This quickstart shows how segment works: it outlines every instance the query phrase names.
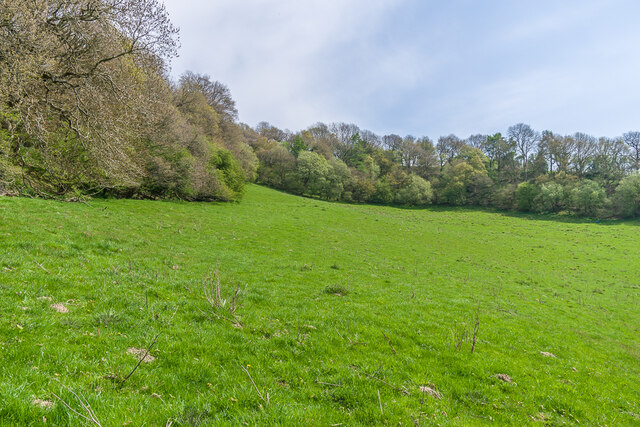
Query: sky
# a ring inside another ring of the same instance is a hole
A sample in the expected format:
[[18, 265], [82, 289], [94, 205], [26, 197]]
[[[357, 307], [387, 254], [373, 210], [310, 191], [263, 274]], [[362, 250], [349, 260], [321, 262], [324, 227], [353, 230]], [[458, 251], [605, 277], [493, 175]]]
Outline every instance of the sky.
[[252, 126], [264, 120], [281, 129], [302, 130], [318, 122], [349, 122], [382, 135], [391, 134], [436, 137], [453, 133], [463, 138], [473, 134], [505, 133], [510, 125], [525, 122], [535, 129], [567, 134], [579, 131], [598, 136], [617, 136], [640, 127], [640, 1], [634, 0], [392, 0], [164, 0], [171, 21], [180, 28], [180, 57], [172, 59], [172, 76], [177, 79], [185, 70], [206, 74], [228, 86], [239, 110], [239, 120]]

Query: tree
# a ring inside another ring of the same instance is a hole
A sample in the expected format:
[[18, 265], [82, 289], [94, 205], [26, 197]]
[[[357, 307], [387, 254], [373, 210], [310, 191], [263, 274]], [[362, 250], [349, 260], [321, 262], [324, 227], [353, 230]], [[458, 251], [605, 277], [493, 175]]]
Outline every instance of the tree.
[[303, 151], [308, 149], [307, 145], [303, 138], [299, 135], [295, 135], [291, 140], [286, 142], [285, 145], [291, 154], [296, 157]]
[[399, 189], [396, 194], [396, 203], [407, 205], [425, 205], [430, 203], [433, 196], [433, 194], [430, 183], [418, 176], [413, 174], [409, 176], [407, 184]]
[[631, 151], [630, 157], [631, 161], [632, 167], [635, 171], [640, 171], [640, 132], [636, 131], [631, 131], [623, 134], [623, 139], [626, 144], [630, 147]]
[[238, 112], [235, 105], [235, 101], [232, 99], [230, 91], [226, 85], [217, 81], [212, 81], [209, 75], [203, 74], [197, 74], [187, 70], [180, 78], [180, 85], [191, 90], [196, 90], [202, 93], [205, 97], [207, 103], [220, 115], [223, 120], [230, 122], [234, 122], [237, 118]]
[[480, 149], [482, 150], [486, 143], [488, 138], [488, 135], [478, 134], [473, 134], [468, 137], [466, 141], [466, 144], [474, 148]]
[[398, 135], [394, 134], [390, 134], [382, 137], [382, 146], [387, 150], [392, 151], [396, 151], [400, 149], [403, 139], [403, 138]]
[[489, 162], [480, 150], [470, 147], [466, 147], [458, 155], [445, 165], [439, 183], [438, 192], [440, 199], [446, 203], [457, 205], [465, 204], [471, 201], [480, 201], [481, 190], [485, 188], [488, 183], [486, 180], [488, 177], [485, 164]]
[[435, 174], [438, 166], [435, 150], [432, 142], [426, 137], [417, 140], [412, 136], [408, 134], [402, 141], [398, 149], [399, 160], [401, 165], [405, 167], [406, 171], [416, 173], [423, 178], [427, 179]]
[[549, 171], [553, 173], [558, 172], [568, 172], [572, 154], [575, 146], [575, 140], [571, 137], [567, 136], [565, 137], [555, 134], [550, 131], [543, 131], [539, 147], [539, 149], [543, 150], [548, 158], [549, 166]]
[[271, 144], [257, 151], [257, 156], [260, 162], [258, 170], [258, 181], [265, 184], [276, 188], [293, 190], [288, 179], [290, 175], [296, 168], [296, 158], [283, 146], [270, 140]]
[[436, 151], [432, 141], [427, 137], [423, 137], [417, 140], [417, 144], [420, 148], [420, 150], [415, 169], [415, 173], [419, 176], [427, 180], [432, 179], [439, 173], [439, 166]]
[[371, 131], [367, 130], [362, 130], [360, 133], [360, 137], [367, 147], [376, 148], [378, 148], [382, 146], [382, 140], [378, 135]]
[[578, 132], [573, 135], [573, 152], [571, 158], [571, 163], [579, 178], [583, 177], [595, 151], [597, 144], [596, 140], [593, 136], [583, 133]]
[[322, 156], [316, 153], [307, 151], [302, 151], [298, 157], [296, 170], [302, 184], [305, 192], [311, 195], [318, 195], [322, 194], [323, 188], [325, 186], [327, 177], [329, 172], [329, 166], [326, 159]]
[[619, 215], [630, 218], [640, 216], [640, 174], [636, 173], [624, 177], [617, 188], [616, 188], [614, 196], [614, 204], [616, 212]]
[[64, 193], [77, 185], [111, 188], [138, 183], [144, 170], [135, 156], [140, 128], [153, 114], [158, 102], [156, 96], [163, 85], [164, 61], [176, 53], [177, 29], [171, 25], [164, 7], [155, 0], [60, 0], [26, 2], [21, 0], [3, 0], [0, 11], [0, 105], [20, 117], [21, 129], [32, 138], [15, 138], [12, 154], [32, 184], [37, 181], [40, 191]]
[[317, 123], [301, 133], [302, 136], [310, 150], [321, 154], [328, 159], [333, 159], [333, 148], [335, 144], [336, 137], [329, 129], [327, 125], [323, 123]]
[[177, 31], [169, 21], [164, 7], [155, 0], [60, 0], [27, 2], [16, 0], [3, 0], [0, 9], [0, 109], [16, 113], [20, 120], [20, 127], [10, 131], [17, 136], [22, 133], [30, 138], [14, 138], [9, 160], [20, 167], [26, 184], [39, 194], [60, 195], [74, 191], [122, 190], [139, 187], [148, 171], [143, 155], [150, 151], [145, 139], [163, 120], [171, 102], [169, 87], [164, 78], [165, 61], [176, 53]]
[[480, 148], [489, 160], [488, 170], [495, 181], [502, 183], [516, 181], [516, 164], [514, 159], [515, 155], [515, 145], [513, 141], [505, 139], [500, 132], [495, 134], [488, 136], [482, 147]]
[[551, 212], [558, 213], [565, 205], [566, 195], [563, 186], [555, 182], [548, 182], [541, 185], [539, 194], [534, 202], [535, 204], [535, 209], [540, 212]]
[[353, 144], [361, 141], [359, 127], [354, 124], [340, 123], [334, 123], [329, 125], [329, 129], [335, 137], [332, 141], [332, 145], [333, 155], [349, 164], [349, 163], [346, 159], [351, 156], [351, 151], [353, 147]]
[[515, 145], [522, 162], [524, 174], [524, 180], [528, 180], [528, 165], [529, 157], [535, 148], [539, 137], [538, 133], [533, 130], [529, 125], [523, 123], [519, 123], [508, 128], [508, 138], [513, 141]]
[[582, 180], [576, 187], [571, 190], [571, 200], [576, 211], [578, 213], [582, 215], [593, 216], [605, 205], [606, 199], [606, 193], [603, 187], [596, 182], [589, 180]]
[[517, 185], [516, 197], [517, 209], [524, 212], [528, 212], [532, 211], [535, 205], [534, 201], [538, 195], [540, 190], [535, 184], [528, 182], [524, 182]]
[[347, 165], [339, 159], [335, 159], [328, 162], [329, 169], [327, 173], [325, 187], [323, 193], [323, 198], [330, 200], [340, 200], [351, 201], [354, 182], [351, 172]]
[[289, 132], [280, 129], [272, 125], [265, 121], [263, 121], [257, 124], [255, 129], [257, 133], [266, 138], [277, 142], [282, 142], [288, 140], [290, 135]]
[[624, 175], [627, 167], [628, 155], [629, 149], [622, 139], [612, 139], [603, 137], [598, 140], [588, 172], [589, 176], [603, 185], [608, 194], [612, 193]]
[[445, 164], [456, 156], [460, 151], [465, 144], [462, 140], [455, 135], [451, 134], [447, 136], [440, 136], [436, 145], [436, 150], [438, 154], [440, 160], [440, 164], [441, 170]]

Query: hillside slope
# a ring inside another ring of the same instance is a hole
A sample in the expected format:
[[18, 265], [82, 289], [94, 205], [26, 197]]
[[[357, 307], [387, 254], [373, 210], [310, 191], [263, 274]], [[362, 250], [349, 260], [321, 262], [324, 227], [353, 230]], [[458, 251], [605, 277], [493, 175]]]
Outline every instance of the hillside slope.
[[[85, 397], [102, 425], [150, 425], [285, 424], [295, 425], [433, 423], [460, 425], [491, 423], [520, 425], [533, 422], [611, 424], [640, 422], [639, 250], [637, 222], [591, 223], [548, 217], [531, 218], [467, 209], [404, 209], [375, 206], [334, 204], [292, 196], [253, 185], [242, 202], [234, 204], [191, 203], [96, 199], [85, 205], [16, 198], [0, 199], [0, 424], [40, 424], [44, 418], [55, 425], [77, 424], [80, 420], [54, 394], [86, 416], [72, 391]], [[226, 309], [212, 310], [204, 296], [202, 283], [219, 271], [223, 300], [240, 287], [235, 321]], [[147, 349], [157, 336], [150, 353], [155, 360], [138, 364], [137, 349]]]

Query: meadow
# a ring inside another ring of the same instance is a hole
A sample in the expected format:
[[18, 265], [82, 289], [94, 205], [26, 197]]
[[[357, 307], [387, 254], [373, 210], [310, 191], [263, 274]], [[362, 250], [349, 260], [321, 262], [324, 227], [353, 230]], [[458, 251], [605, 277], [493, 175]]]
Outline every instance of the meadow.
[[[640, 251], [638, 222], [588, 220], [562, 216], [513, 215], [487, 210], [438, 207], [419, 209], [331, 203], [289, 195], [252, 184], [241, 203], [204, 203], [95, 199], [84, 204], [0, 197], [0, 425], [84, 425], [91, 411], [102, 425], [485, 425], [567, 424], [606, 425], [640, 424]], [[219, 297], [214, 273], [220, 276]]]

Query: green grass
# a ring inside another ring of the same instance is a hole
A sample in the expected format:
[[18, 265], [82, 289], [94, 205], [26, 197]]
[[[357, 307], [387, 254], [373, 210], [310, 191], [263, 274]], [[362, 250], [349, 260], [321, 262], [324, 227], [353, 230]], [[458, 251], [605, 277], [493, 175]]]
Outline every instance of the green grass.
[[[217, 204], [95, 199], [86, 205], [0, 197], [0, 425], [48, 424], [73, 426], [83, 421], [54, 397], [55, 393], [84, 415], [78, 401], [62, 385], [86, 398], [103, 425], [211, 425], [330, 425], [413, 424], [412, 418], [423, 425], [530, 424], [640, 424], [640, 261], [639, 224], [635, 222], [598, 223], [554, 217], [513, 216], [472, 209], [414, 209], [336, 204], [296, 197], [252, 185], [242, 203]], [[204, 298], [202, 281], [214, 270], [219, 271], [225, 299], [239, 286], [243, 292], [236, 313], [241, 326], [213, 317]], [[158, 333], [153, 362], [143, 363], [125, 383], [121, 382], [139, 361], [126, 350], [147, 347]], [[474, 329], [476, 311], [480, 321], [474, 353], [466, 341], [457, 346], [453, 334]], [[34, 398], [56, 402], [49, 410], [32, 404]], [[422, 385], [439, 391], [441, 400], [420, 391]], [[62, 302], [70, 312], [60, 314], [49, 305]], [[260, 398], [242, 367], [246, 368], [265, 399]], [[494, 377], [505, 373], [514, 380], [511, 384]]]

